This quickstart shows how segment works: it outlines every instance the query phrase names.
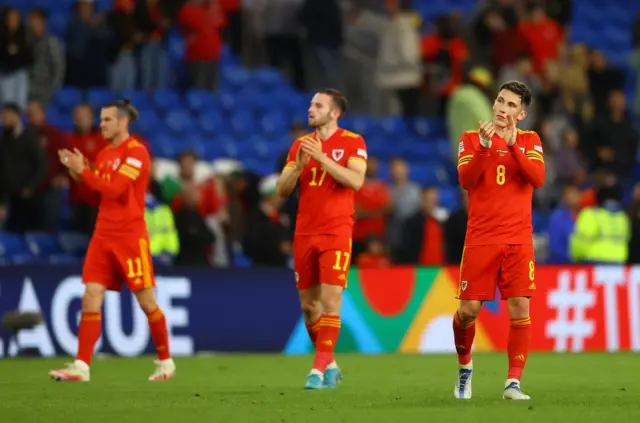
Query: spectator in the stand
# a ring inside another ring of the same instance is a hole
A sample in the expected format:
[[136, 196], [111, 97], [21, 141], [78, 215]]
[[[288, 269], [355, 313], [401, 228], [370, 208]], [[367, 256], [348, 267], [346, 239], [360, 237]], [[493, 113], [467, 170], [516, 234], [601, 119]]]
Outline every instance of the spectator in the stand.
[[628, 256], [628, 245], [631, 235], [630, 221], [626, 211], [622, 209], [621, 204], [623, 194], [620, 184], [607, 184], [598, 188], [596, 194], [598, 205], [584, 209], [579, 213], [575, 224], [575, 229], [570, 241], [570, 254], [573, 262], [599, 264], [597, 263], [618, 264], [623, 264], [627, 262]]
[[62, 149], [69, 149], [70, 145], [65, 133], [47, 122], [43, 105], [36, 101], [29, 101], [27, 112], [28, 122], [38, 133], [40, 144], [45, 151], [47, 157], [48, 171], [45, 178], [33, 194], [33, 202], [40, 202], [42, 210], [40, 227], [45, 231], [54, 233], [57, 229], [62, 196], [62, 192], [69, 184], [67, 169], [60, 163], [58, 151]]
[[608, 114], [598, 118], [594, 126], [591, 143], [596, 149], [595, 168], [604, 168], [614, 173], [619, 177], [625, 179], [630, 177], [636, 159], [637, 147], [637, 135], [629, 115], [626, 109], [626, 98], [624, 92], [620, 90], [613, 90], [609, 95], [608, 103], [609, 107]]
[[420, 43], [419, 22], [414, 11], [405, 4], [399, 4], [401, 0], [394, 0], [389, 3], [390, 19], [382, 35], [377, 61], [377, 78], [379, 87], [393, 91], [401, 105], [402, 115], [406, 117], [414, 117], [420, 113], [420, 88], [422, 81], [422, 67], [420, 49]]
[[138, 74], [138, 67], [135, 52], [142, 40], [142, 35], [136, 31], [136, 23], [134, 17], [135, 0], [116, 0], [113, 9], [107, 16], [107, 21], [111, 31], [108, 50], [109, 70], [109, 89], [116, 92], [126, 90], [133, 90], [136, 86]]
[[261, 201], [257, 209], [253, 210], [248, 216], [243, 239], [243, 248], [245, 255], [251, 259], [254, 266], [277, 267], [286, 267], [292, 252], [292, 242], [290, 222], [285, 214], [281, 213], [280, 208], [284, 200], [276, 194], [276, 183], [278, 174], [265, 177], [260, 183], [259, 190], [261, 197]]
[[579, 211], [580, 203], [580, 190], [574, 185], [566, 185], [562, 188], [560, 205], [554, 210], [550, 217], [548, 228], [549, 255], [548, 262], [554, 264], [566, 264], [571, 263], [570, 248], [570, 240], [573, 233], [576, 218]]
[[449, 140], [451, 144], [452, 152], [452, 160], [458, 160], [460, 140], [464, 132], [471, 130], [477, 127], [479, 121], [491, 121], [493, 114], [493, 105], [491, 87], [493, 83], [493, 78], [490, 72], [486, 68], [480, 67], [474, 67], [466, 74], [462, 85], [454, 89], [448, 102], [446, 108], [446, 115]]
[[22, 23], [20, 13], [17, 8], [7, 7], [0, 14], [0, 104], [15, 103], [22, 110], [26, 109], [29, 90], [29, 68], [34, 60], [27, 42], [26, 32]]
[[628, 257], [628, 264], [640, 264], [640, 183], [636, 183], [633, 189], [632, 203], [628, 210], [631, 228], [631, 233], [629, 242]]
[[224, 12], [225, 12], [227, 25], [225, 29], [225, 39], [232, 51], [236, 56], [240, 56], [242, 52], [243, 42], [243, 6], [241, 0], [220, 0]]
[[364, 251], [365, 241], [371, 234], [386, 240], [386, 219], [391, 209], [391, 199], [389, 190], [385, 182], [378, 178], [378, 160], [374, 157], [369, 157], [366, 173], [365, 180], [361, 188], [355, 194], [354, 200], [355, 206], [355, 223], [353, 229], [353, 257], [356, 258], [358, 254]]
[[573, 127], [568, 127], [563, 131], [562, 138], [562, 144], [555, 153], [554, 161], [555, 169], [555, 180], [557, 184], [564, 185], [578, 182], [586, 171], [583, 159], [580, 152], [579, 134]]
[[215, 240], [215, 236], [198, 210], [199, 205], [201, 202], [201, 194], [197, 187], [193, 185], [188, 185], [180, 194], [182, 200], [180, 206], [175, 213], [175, 223], [178, 233], [180, 250], [174, 263], [177, 266], [188, 266], [203, 267], [212, 265], [209, 258], [212, 253], [213, 244]]
[[34, 61], [30, 76], [29, 98], [36, 101], [46, 106], [49, 102], [56, 90], [62, 86], [64, 80], [66, 68], [65, 54], [60, 40], [55, 36], [47, 32], [47, 12], [43, 10], [34, 10], [29, 13], [29, 32], [27, 36], [27, 40], [32, 52]]
[[171, 265], [180, 250], [178, 234], [175, 223], [173, 213], [169, 206], [158, 201], [153, 194], [148, 193], [145, 198], [145, 220], [149, 236], [149, 248], [154, 261], [166, 265]]
[[447, 264], [461, 264], [466, 234], [468, 216], [468, 192], [462, 189], [460, 196], [461, 200], [461, 204], [460, 208], [452, 213], [447, 220], [444, 227], [445, 233], [445, 259]]
[[402, 231], [402, 244], [403, 248], [399, 258], [398, 262], [402, 264], [414, 264], [434, 266], [439, 266], [445, 264], [445, 249], [443, 228], [437, 216], [436, 217], [439, 203], [439, 190], [435, 187], [428, 187], [423, 190], [420, 211], [406, 221]]
[[103, 15], [95, 13], [93, 0], [78, 0], [75, 4], [74, 10], [69, 17], [67, 24], [65, 39], [66, 43], [67, 63], [66, 84], [84, 89], [97, 86], [105, 86], [107, 82], [107, 46], [109, 34], [109, 29], [105, 22]]
[[134, 14], [137, 30], [142, 33], [142, 44], [139, 52], [141, 88], [146, 91], [151, 91], [166, 88], [168, 80], [168, 74], [169, 70], [168, 63], [166, 43], [166, 32], [170, 25], [170, 21], [161, 5], [160, 0], [145, 0], [137, 3]]
[[304, 90], [306, 85], [306, 77], [304, 63], [303, 48], [298, 21], [298, 14], [303, 0], [274, 0], [254, 3], [252, 12], [256, 19], [255, 26], [263, 33], [265, 42], [267, 58], [270, 65], [281, 70], [291, 70], [292, 82], [297, 89]]
[[2, 109], [2, 135], [0, 139], [0, 218], [8, 217], [5, 227], [8, 231], [21, 233], [31, 231], [43, 230], [42, 206], [34, 195], [45, 177], [48, 170], [46, 155], [35, 129], [22, 125], [20, 109], [16, 103], [5, 103]]
[[474, 43], [473, 53], [477, 61], [496, 70], [507, 64], [511, 64], [522, 47], [517, 36], [517, 28], [518, 18], [514, 0], [497, 0], [481, 9], [475, 21], [472, 39]]
[[[95, 125], [93, 107], [87, 103], [81, 103], [76, 106], [73, 113], [74, 125], [74, 131], [68, 134], [67, 138], [72, 147], [80, 150], [84, 157], [88, 159], [90, 163], [95, 163], [98, 153], [103, 149], [108, 146], [108, 141], [106, 141], [99, 130]], [[77, 182], [70, 180], [70, 192], [69, 199], [71, 207], [71, 226], [73, 230], [88, 234], [92, 233], [97, 215], [97, 209], [90, 207], [81, 197], [78, 190]]]
[[419, 185], [409, 179], [409, 167], [406, 161], [400, 157], [390, 159], [389, 164], [391, 179], [391, 185], [388, 187], [391, 195], [391, 207], [388, 224], [387, 233], [387, 238], [393, 258], [401, 248], [402, 242], [401, 232], [405, 222], [408, 218], [412, 216], [420, 209], [421, 195], [421, 189]]
[[589, 88], [595, 107], [595, 112], [597, 116], [606, 115], [608, 111], [607, 106], [611, 92], [617, 90], [623, 90], [625, 83], [625, 75], [623, 70], [607, 64], [605, 56], [603, 52], [598, 50], [593, 50], [590, 56], [590, 66], [588, 72], [589, 84]]
[[554, 61], [558, 59], [561, 45], [564, 40], [564, 32], [561, 26], [547, 15], [544, 5], [541, 1], [532, 1], [527, 7], [527, 18], [519, 23], [519, 34], [523, 39], [528, 51], [532, 58], [534, 70], [538, 75], [542, 75], [546, 61]]
[[306, 44], [311, 60], [314, 79], [314, 87], [332, 87], [341, 88], [340, 67], [340, 49], [344, 42], [344, 36], [342, 12], [338, 0], [305, 0], [300, 12], [300, 21], [306, 32]]
[[365, 242], [365, 250], [356, 259], [355, 263], [358, 268], [385, 268], [391, 266], [390, 261], [387, 255], [387, 250], [382, 239], [371, 235]]
[[221, 30], [225, 23], [223, 11], [218, 1], [206, 0], [190, 0], [179, 10], [178, 21], [184, 35], [186, 47], [185, 56], [188, 73], [188, 84], [190, 88], [214, 91], [217, 89], [219, 69], [218, 65], [222, 50], [222, 39]]
[[463, 75], [463, 62], [467, 59], [468, 51], [466, 44], [462, 37], [457, 32], [452, 16], [440, 16], [436, 22], [436, 32], [432, 34], [426, 35], [422, 38], [421, 43], [422, 59], [431, 65], [431, 83], [435, 89], [440, 100], [439, 111], [442, 115], [445, 113], [447, 100], [455, 88], [462, 83]]
[[587, 74], [588, 66], [588, 51], [586, 46], [582, 44], [577, 44], [570, 47], [569, 52], [569, 61], [561, 69], [561, 77], [560, 92], [564, 109], [571, 115], [575, 114], [584, 115], [585, 111], [585, 107], [591, 106], [591, 97], [589, 93], [589, 79]]

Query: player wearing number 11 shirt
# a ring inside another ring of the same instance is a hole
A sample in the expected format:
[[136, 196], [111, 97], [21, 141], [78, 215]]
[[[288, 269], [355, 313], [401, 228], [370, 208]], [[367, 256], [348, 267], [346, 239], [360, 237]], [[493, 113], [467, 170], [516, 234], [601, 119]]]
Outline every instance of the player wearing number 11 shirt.
[[480, 122], [479, 130], [464, 133], [459, 145], [458, 172], [460, 184], [469, 194], [469, 214], [457, 296], [461, 304], [453, 319], [453, 330], [459, 365], [458, 375], [454, 390], [455, 399], [471, 399], [471, 382], [473, 369], [471, 350], [475, 333], [475, 321], [483, 302], [494, 300], [496, 286], [500, 291], [502, 299], [506, 299], [511, 320], [507, 351], [509, 363], [508, 374], [503, 393], [504, 399], [521, 400], [531, 399], [520, 390], [520, 379], [527, 359], [531, 334], [530, 301], [536, 290], [534, 250], [532, 244], [532, 192], [543, 185], [545, 178], [543, 150], [539, 136], [534, 131], [521, 131], [516, 128], [517, 122], [525, 118], [531, 99], [531, 92], [524, 84], [512, 80], [501, 87], [493, 106], [493, 122]]
[[347, 101], [338, 90], [328, 89], [315, 94], [308, 111], [310, 126], [317, 131], [294, 142], [289, 152], [287, 162], [278, 180], [277, 191], [280, 196], [289, 196], [298, 182], [300, 191], [299, 204], [294, 239], [293, 256], [296, 284], [308, 333], [316, 351], [312, 370], [308, 374], [305, 389], [335, 388], [342, 376], [333, 355], [341, 327], [340, 310], [343, 289], [347, 288], [347, 280], [351, 257], [351, 238], [354, 219], [354, 191], [360, 190], [365, 178], [367, 153], [364, 140], [361, 136], [338, 127], [338, 119], [346, 112]]
[[100, 207], [95, 229], [86, 254], [82, 277], [85, 289], [82, 301], [82, 313], [78, 330], [78, 349], [76, 360], [62, 369], [50, 371], [50, 375], [54, 380], [87, 382], [90, 378], [90, 366], [95, 346], [101, 334], [102, 321], [101, 306], [107, 290], [120, 291], [124, 282], [135, 295], [148, 320], [150, 332], [158, 355], [155, 372], [148, 379], [152, 381], [163, 381], [173, 377], [176, 368], [169, 352], [169, 339], [165, 317], [157, 303], [154, 291], [155, 284], [152, 260], [150, 255], [147, 229], [144, 218], [145, 198], [150, 178], [150, 156], [145, 146], [130, 136], [128, 130], [129, 124], [137, 120], [138, 112], [127, 100], [110, 103], [102, 108], [100, 125], [103, 137], [111, 143], [97, 155], [95, 166], [91, 166], [78, 150], [59, 150], [60, 161], [79, 184], [80, 193], [89, 205]]

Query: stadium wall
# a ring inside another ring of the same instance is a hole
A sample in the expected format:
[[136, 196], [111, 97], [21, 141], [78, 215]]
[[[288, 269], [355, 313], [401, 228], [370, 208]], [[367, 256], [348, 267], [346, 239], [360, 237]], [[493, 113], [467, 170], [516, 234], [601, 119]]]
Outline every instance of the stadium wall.
[[[209, 351], [230, 352], [282, 352], [286, 354], [303, 354], [311, 350], [302, 320], [291, 271], [283, 269], [250, 269], [218, 270], [161, 271], [158, 277], [158, 297], [169, 322], [174, 355], [185, 356]], [[387, 352], [418, 353], [452, 353], [451, 315], [456, 308], [457, 268], [406, 268], [352, 270], [343, 307], [343, 329], [338, 346], [340, 352], [382, 353]], [[533, 331], [533, 350], [563, 352], [602, 351], [640, 351], [640, 267], [566, 267], [540, 266], [536, 271], [537, 295], [532, 303]], [[46, 356], [75, 354], [77, 329], [82, 291], [79, 268], [63, 266], [11, 266], [0, 270], [0, 316], [11, 310], [41, 311], [47, 322], [35, 328], [21, 331], [17, 340], [5, 332], [0, 332], [0, 357], [15, 356], [18, 348]], [[100, 353], [130, 356], [153, 352], [146, 319], [135, 303], [130, 293], [108, 293], [105, 303], [103, 336], [97, 348]], [[498, 300], [486, 304], [477, 321], [476, 351], [500, 351], [506, 349], [508, 330], [508, 314], [505, 302]]]

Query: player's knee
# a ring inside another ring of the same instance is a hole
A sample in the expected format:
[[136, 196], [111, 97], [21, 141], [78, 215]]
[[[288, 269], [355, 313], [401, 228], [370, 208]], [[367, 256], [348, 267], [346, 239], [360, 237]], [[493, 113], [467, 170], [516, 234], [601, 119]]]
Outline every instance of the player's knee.
[[324, 314], [335, 315], [339, 315], [341, 306], [341, 297], [338, 295], [324, 295], [321, 300], [322, 310]]
[[99, 312], [101, 308], [104, 297], [106, 290], [103, 286], [97, 284], [89, 283], [85, 286], [85, 291], [82, 298], [82, 310], [86, 312]]
[[508, 304], [508, 308], [510, 317], [514, 319], [525, 318], [529, 317], [529, 306], [530, 302], [529, 298], [523, 297], [512, 297], [507, 300]]
[[461, 319], [466, 322], [471, 322], [476, 319], [480, 311], [482, 303], [479, 301], [461, 301], [459, 309], [459, 314]]
[[317, 299], [306, 299], [308, 300], [301, 301], [301, 305], [302, 311], [308, 321], [318, 317], [321, 313], [322, 309], [321, 302]]
[[141, 308], [145, 314], [149, 314], [155, 311], [158, 307], [156, 298], [153, 289], [149, 288], [150, 289], [144, 289], [135, 293], [136, 297]]

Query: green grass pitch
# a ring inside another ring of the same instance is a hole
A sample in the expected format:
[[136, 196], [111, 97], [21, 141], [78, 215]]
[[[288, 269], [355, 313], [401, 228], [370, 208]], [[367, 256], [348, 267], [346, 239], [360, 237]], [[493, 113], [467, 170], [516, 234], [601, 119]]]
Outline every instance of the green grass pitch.
[[640, 421], [640, 354], [531, 354], [523, 379], [523, 390], [533, 397], [530, 402], [508, 402], [500, 399], [506, 371], [506, 356], [502, 354], [474, 354], [473, 400], [455, 401], [452, 394], [456, 370], [455, 355], [387, 355], [371, 356], [342, 354], [337, 357], [346, 377], [336, 390], [306, 391], [302, 389], [311, 361], [311, 356], [253, 355], [224, 355], [176, 359], [178, 373], [175, 379], [162, 383], [147, 382], [146, 378], [153, 371], [152, 357], [95, 359], [91, 381], [87, 384], [59, 383], [48, 379], [47, 372], [65, 361], [58, 359], [0, 359], [0, 421], [10, 423], [52, 422], [79, 423], [181, 423], [274, 422], [278, 423], [397, 422], [461, 422], [612, 423], [626, 421]]

